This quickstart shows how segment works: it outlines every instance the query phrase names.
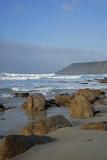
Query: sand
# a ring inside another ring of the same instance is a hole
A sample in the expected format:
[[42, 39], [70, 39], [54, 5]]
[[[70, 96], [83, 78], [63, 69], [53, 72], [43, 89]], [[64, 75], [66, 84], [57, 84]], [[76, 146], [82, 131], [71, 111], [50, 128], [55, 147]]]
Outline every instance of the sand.
[[[82, 130], [81, 127], [84, 124], [90, 122], [107, 121], [107, 105], [97, 105], [99, 106], [95, 107], [96, 109], [101, 110], [102, 113], [100, 113], [96, 116], [93, 118], [83, 120], [79, 119], [72, 119], [72, 121], [73, 127], [70, 127], [59, 129], [47, 135], [57, 138], [56, 139], [56, 141], [54, 142], [39, 146], [38, 144], [26, 152], [17, 156], [11, 159], [14, 160], [61, 160], [59, 159], [64, 160], [107, 160], [107, 131], [96, 131]], [[107, 99], [104, 100], [107, 101]]]

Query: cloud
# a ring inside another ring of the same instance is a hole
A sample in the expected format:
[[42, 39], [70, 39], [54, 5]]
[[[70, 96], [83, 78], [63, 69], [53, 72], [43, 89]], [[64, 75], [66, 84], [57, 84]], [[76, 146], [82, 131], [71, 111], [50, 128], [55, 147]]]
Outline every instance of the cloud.
[[70, 1], [66, 1], [61, 4], [61, 8], [65, 11], [67, 12], [72, 11], [77, 7], [81, 0], [68, 0]]
[[67, 12], [69, 12], [75, 10], [78, 6], [79, 5], [82, 3], [87, 3], [88, 6], [88, 4], [95, 5], [100, 5], [105, 3], [106, 2], [107, 2], [106, 0], [64, 0], [61, 4], [62, 11], [63, 10]]

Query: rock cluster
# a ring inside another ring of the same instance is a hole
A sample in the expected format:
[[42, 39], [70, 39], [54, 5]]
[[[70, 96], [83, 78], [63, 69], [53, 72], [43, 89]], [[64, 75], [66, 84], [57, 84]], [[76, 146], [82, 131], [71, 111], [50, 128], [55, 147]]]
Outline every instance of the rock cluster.
[[100, 99], [104, 98], [104, 94], [105, 96], [104, 92], [102, 92], [99, 90], [94, 90], [90, 89], [86, 88], [88, 89], [81, 89], [75, 93], [74, 97], [70, 104], [70, 110], [73, 117], [78, 118], [89, 118], [94, 116], [95, 112], [93, 107], [93, 103], [98, 99]]

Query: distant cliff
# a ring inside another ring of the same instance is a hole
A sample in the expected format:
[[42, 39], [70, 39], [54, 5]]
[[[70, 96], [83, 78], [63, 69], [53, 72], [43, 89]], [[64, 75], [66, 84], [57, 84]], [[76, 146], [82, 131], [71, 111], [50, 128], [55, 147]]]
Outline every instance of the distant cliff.
[[88, 74], [106, 74], [107, 72], [107, 61], [96, 61], [98, 62], [94, 62], [80, 63], [74, 63], [66, 67], [61, 70], [60, 69], [57, 73], [56, 71], [56, 74], [73, 75]]

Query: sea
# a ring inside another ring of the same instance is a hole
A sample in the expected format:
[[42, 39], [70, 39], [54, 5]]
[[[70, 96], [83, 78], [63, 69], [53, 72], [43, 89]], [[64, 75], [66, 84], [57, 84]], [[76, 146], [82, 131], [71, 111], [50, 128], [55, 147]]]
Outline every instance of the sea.
[[0, 76], [0, 97], [12, 97], [14, 96], [14, 92], [18, 92], [41, 93], [45, 96], [48, 97], [54, 96], [56, 93], [61, 92], [66, 92], [70, 90], [74, 91], [79, 89], [82, 88], [87, 88], [100, 89], [107, 88], [107, 85], [99, 83], [97, 80], [102, 78], [107, 77], [107, 74], [97, 75], [55, 75], [55, 73], [45, 74], [25, 74], [7, 73], [1, 73]]
[[28, 124], [42, 118], [47, 117], [58, 114], [61, 114], [65, 116], [65, 117], [73, 122], [73, 120], [67, 107], [54, 107], [50, 108], [46, 111], [38, 114], [30, 112], [23, 111], [21, 107], [21, 106], [26, 99], [27, 98], [15, 97], [14, 98], [14, 93], [19, 92], [29, 92], [30, 94], [35, 93], [41, 93], [48, 99], [53, 99], [56, 94], [65, 93], [73, 94], [76, 90], [84, 88], [101, 89], [107, 89], [107, 84], [100, 83], [99, 84], [98, 79], [103, 79], [101, 78], [107, 77], [107, 74], [97, 75], [55, 75], [55, 73], [45, 74], [35, 74], [37, 73], [31, 74], [26, 74], [6, 73], [0, 73], [0, 103], [2, 103], [6, 108], [10, 107], [14, 108], [0, 113], [0, 135], [5, 135], [9, 134], [18, 133], [20, 129], [21, 128], [26, 124]]

